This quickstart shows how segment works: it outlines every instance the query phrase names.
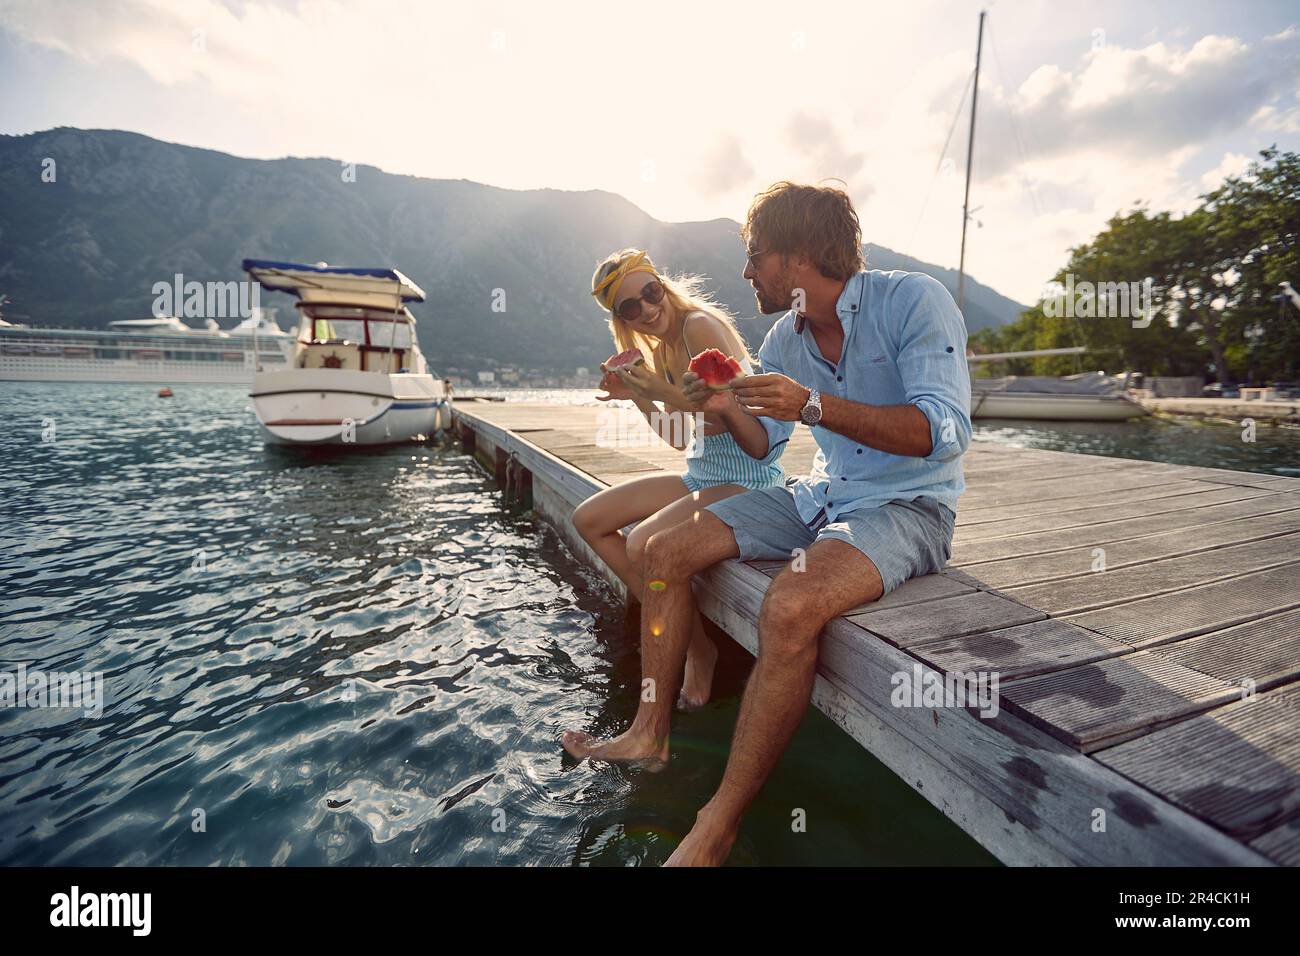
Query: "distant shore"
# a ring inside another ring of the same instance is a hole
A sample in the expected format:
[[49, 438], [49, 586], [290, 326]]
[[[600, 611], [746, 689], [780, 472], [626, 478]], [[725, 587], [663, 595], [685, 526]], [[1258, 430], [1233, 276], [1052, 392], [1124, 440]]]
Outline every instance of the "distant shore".
[[1156, 414], [1223, 421], [1238, 425], [1242, 419], [1251, 418], [1257, 422], [1294, 427], [1300, 427], [1300, 400], [1280, 401], [1267, 401], [1214, 398], [1190, 398], [1146, 398], [1137, 400], [1145, 407]]

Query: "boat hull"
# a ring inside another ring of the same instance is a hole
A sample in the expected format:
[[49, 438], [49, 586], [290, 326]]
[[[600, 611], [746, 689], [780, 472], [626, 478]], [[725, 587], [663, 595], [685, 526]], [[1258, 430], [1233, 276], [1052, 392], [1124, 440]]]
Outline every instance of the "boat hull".
[[265, 442], [283, 446], [370, 446], [392, 444], [436, 436], [450, 426], [450, 403], [441, 380], [426, 374], [367, 372], [332, 369], [295, 369], [256, 374], [250, 396]]
[[992, 392], [972, 395], [971, 419], [1009, 419], [1075, 421], [1123, 421], [1148, 415], [1144, 407], [1124, 396], [1102, 396], [1035, 393]]

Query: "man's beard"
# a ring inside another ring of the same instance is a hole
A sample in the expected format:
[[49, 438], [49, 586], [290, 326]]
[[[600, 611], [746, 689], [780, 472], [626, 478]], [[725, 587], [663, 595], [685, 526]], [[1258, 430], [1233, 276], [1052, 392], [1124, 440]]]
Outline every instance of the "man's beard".
[[779, 298], [772, 296], [762, 289], [755, 289], [761, 313], [767, 315], [788, 311], [791, 306], [793, 298], [792, 291], [787, 290], [783, 297]]

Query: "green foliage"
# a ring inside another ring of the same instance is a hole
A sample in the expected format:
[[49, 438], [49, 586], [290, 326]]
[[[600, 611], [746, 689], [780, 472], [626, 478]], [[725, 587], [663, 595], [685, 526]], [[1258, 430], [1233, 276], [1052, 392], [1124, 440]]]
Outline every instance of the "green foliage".
[[978, 367], [981, 374], [1067, 374], [1084, 369], [1139, 370], [1151, 375], [1207, 375], [1232, 385], [1242, 382], [1295, 381], [1300, 370], [1300, 311], [1287, 302], [1275, 301], [1284, 280], [1300, 288], [1300, 155], [1269, 148], [1241, 176], [1228, 178], [1220, 188], [1201, 197], [1201, 206], [1177, 219], [1169, 212], [1152, 214], [1142, 207], [1114, 216], [1091, 242], [1071, 249], [1068, 263], [1052, 280], [1060, 284], [1140, 283], [1150, 278], [1154, 316], [1145, 328], [1128, 317], [1068, 317], [1050, 292], [1012, 324], [971, 334], [970, 343], [977, 352], [1000, 352], [1082, 345], [1090, 351], [1082, 355], [1004, 362], [1002, 368]]

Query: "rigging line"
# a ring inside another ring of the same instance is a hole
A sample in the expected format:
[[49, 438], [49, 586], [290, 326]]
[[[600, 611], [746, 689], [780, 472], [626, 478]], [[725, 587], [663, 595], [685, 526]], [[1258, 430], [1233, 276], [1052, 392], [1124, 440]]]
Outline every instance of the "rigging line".
[[934, 183], [942, 169], [943, 162], [972, 85], [974, 80], [974, 70], [972, 69], [965, 86], [959, 103], [954, 113], [950, 127], [933, 174], [928, 186], [921, 208], [904, 251], [905, 255], [911, 255], [916, 236], [924, 217], [933, 188]]
[[[1027, 154], [1020, 133], [1013, 100], [1008, 99], [1007, 104], [1009, 120], [1023, 167], [1028, 165]], [[1028, 171], [1024, 176], [1024, 183], [1036, 215], [1040, 217], [1043, 215], [1041, 206]], [[999, 78], [1004, 88], [1008, 86], [1005, 71], [1001, 62], [993, 31], [989, 29], [990, 42], [999, 74]]]

